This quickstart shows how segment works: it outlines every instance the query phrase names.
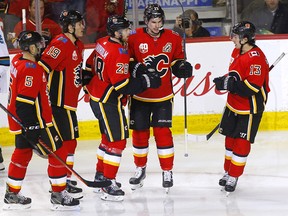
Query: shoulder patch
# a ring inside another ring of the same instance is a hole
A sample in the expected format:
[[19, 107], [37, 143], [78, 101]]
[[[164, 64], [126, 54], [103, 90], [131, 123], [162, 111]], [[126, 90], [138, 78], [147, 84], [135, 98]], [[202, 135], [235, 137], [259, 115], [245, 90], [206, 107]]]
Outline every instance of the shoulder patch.
[[136, 30], [131, 30], [130, 35], [136, 34]]
[[26, 68], [36, 68], [36, 64], [32, 62], [26, 62], [25, 65]]
[[122, 54], [128, 54], [128, 50], [124, 48], [119, 48], [119, 53]]
[[61, 41], [64, 43], [66, 43], [68, 41], [67, 38], [66, 38], [62, 36], [60, 37], [56, 40]]
[[253, 51], [249, 52], [249, 54], [250, 58], [256, 56], [260, 56], [260, 53], [259, 52], [255, 50], [256, 51]]

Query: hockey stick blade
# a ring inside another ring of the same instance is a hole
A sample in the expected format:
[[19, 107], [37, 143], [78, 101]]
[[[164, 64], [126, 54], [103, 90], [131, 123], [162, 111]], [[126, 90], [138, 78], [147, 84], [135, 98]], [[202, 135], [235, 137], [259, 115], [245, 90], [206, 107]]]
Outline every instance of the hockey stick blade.
[[188, 138], [190, 141], [199, 142], [204, 141], [208, 141], [213, 135], [217, 130], [218, 129], [220, 124], [218, 124], [211, 132], [206, 135], [200, 135], [188, 134]]
[[[73, 169], [71, 168], [57, 155], [41, 140], [39, 140], [39, 144], [46, 150], [56, 159], [68, 170], [72, 173], [82, 182], [87, 186], [90, 187], [97, 188], [106, 187], [110, 185], [111, 185], [112, 182], [107, 180], [107, 181], [100, 182], [90, 181], [85, 179], [80, 175]], [[26, 130], [24, 126], [19, 119], [15, 116], [9, 111], [8, 111], [4, 105], [0, 103], [0, 105], [1, 109], [9, 115], [16, 123], [20, 125], [23, 130]], [[32, 145], [30, 146], [34, 146], [34, 143], [28, 139], [24, 135], [24, 138]]]

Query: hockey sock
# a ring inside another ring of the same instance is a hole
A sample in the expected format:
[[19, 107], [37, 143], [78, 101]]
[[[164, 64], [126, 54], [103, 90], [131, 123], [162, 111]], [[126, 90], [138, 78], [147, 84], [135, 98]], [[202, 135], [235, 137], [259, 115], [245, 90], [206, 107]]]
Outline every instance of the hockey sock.
[[160, 164], [162, 170], [172, 170], [173, 166], [174, 156], [174, 148], [172, 134], [170, 129], [166, 127], [154, 127], [153, 130], [154, 135], [157, 147], [157, 151]]
[[150, 130], [148, 129], [146, 130], [133, 130], [132, 135], [133, 150], [134, 162], [137, 167], [142, 167], [146, 166], [147, 161], [147, 157], [149, 149], [149, 145], [148, 141], [150, 136]]
[[98, 160], [96, 166], [96, 172], [101, 172], [102, 174], [104, 169], [103, 164], [103, 159], [107, 148], [108, 142], [108, 140], [105, 134], [103, 134], [101, 135], [102, 139], [101, 137], [101, 142], [97, 150], [97, 158]]
[[[73, 168], [74, 164], [74, 155], [77, 144], [77, 140], [75, 139], [71, 140], [63, 141], [63, 145], [66, 149], [68, 153], [66, 160], [66, 164], [71, 168]], [[71, 172], [67, 170], [67, 177], [68, 179], [71, 178], [72, 173]]]
[[27, 167], [32, 157], [32, 149], [30, 148], [22, 149], [16, 148], [13, 153], [11, 159], [11, 160], [8, 171], [8, 177], [7, 184], [9, 187], [9, 191], [17, 193], [21, 190], [22, 183], [25, 176], [26, 175]]
[[[66, 179], [67, 171], [66, 167], [59, 162], [52, 154], [48, 155], [48, 159], [49, 163], [48, 168], [48, 174], [52, 189], [52, 191], [57, 192], [63, 191], [65, 189], [66, 185]], [[64, 161], [66, 160], [67, 154], [67, 149], [62, 146], [61, 148], [57, 149], [54, 153], [58, 156]]]
[[108, 147], [104, 156], [104, 164], [103, 162], [104, 168], [104, 177], [108, 178], [109, 179], [115, 179], [120, 165], [122, 155], [122, 151], [125, 149], [126, 145], [126, 140], [119, 140], [121, 141], [110, 142], [108, 143]]
[[234, 140], [236, 139], [229, 137], [225, 137], [225, 154], [224, 165], [224, 169], [227, 173], [229, 171], [231, 163], [232, 153], [234, 145]]
[[251, 146], [250, 142], [247, 140], [240, 138], [236, 138], [235, 140], [235, 144], [233, 149], [233, 153], [231, 161], [231, 163], [229, 171], [229, 175], [233, 176], [234, 177], [238, 177], [242, 175], [243, 174], [247, 159], [248, 156], [250, 152]]

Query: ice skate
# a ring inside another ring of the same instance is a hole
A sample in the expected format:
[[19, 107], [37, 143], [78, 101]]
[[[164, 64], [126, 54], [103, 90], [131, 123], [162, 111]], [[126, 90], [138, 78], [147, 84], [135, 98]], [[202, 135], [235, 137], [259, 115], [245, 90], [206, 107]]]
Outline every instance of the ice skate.
[[82, 199], [83, 197], [83, 193], [82, 195], [83, 190], [82, 189], [77, 187], [72, 184], [71, 183], [71, 182], [67, 180], [66, 189], [67, 191], [73, 198], [78, 199]]
[[115, 178], [111, 180], [112, 184], [110, 186], [103, 188], [102, 187], [103, 195], [101, 197], [102, 200], [110, 201], [114, 201], [118, 202], [119, 201], [123, 201], [124, 199], [125, 192], [123, 191], [117, 186]]
[[169, 193], [170, 189], [173, 185], [173, 173], [170, 169], [169, 171], [166, 170], [162, 172], [162, 186], [164, 187], [167, 194]]
[[70, 182], [73, 186], [77, 186], [77, 184], [78, 184], [76, 180], [72, 180], [70, 176], [69, 179], [67, 176], [67, 182]]
[[22, 195], [19, 193], [10, 192], [8, 188], [7, 187], [4, 199], [4, 203], [3, 208], [5, 210], [16, 210], [27, 209], [31, 208], [31, 202], [32, 202], [31, 198], [26, 197]]
[[228, 172], [225, 172], [222, 178], [220, 179], [219, 180], [219, 185], [222, 186], [221, 190], [222, 192], [225, 188], [226, 183], [229, 177]]
[[134, 176], [129, 179], [129, 183], [130, 183], [132, 191], [133, 190], [135, 190], [142, 187], [144, 183], [145, 182], [143, 182], [146, 177], [146, 167], [136, 167], [136, 172], [135, 170]]
[[[95, 182], [99, 182], [104, 181], [106, 180], [102, 172], [96, 172], [94, 180]], [[102, 192], [102, 189], [100, 188], [96, 188], [92, 191], [95, 193], [99, 193]], [[121, 183], [116, 181], [117, 186], [118, 186], [120, 189], [122, 185], [121, 184]]]
[[74, 210], [80, 210], [80, 204], [79, 200], [74, 198], [65, 190], [64, 191], [58, 192], [52, 192], [51, 194], [51, 198], [50, 200], [53, 205], [52, 204], [51, 210], [59, 211]]
[[237, 185], [238, 179], [238, 177], [234, 177], [230, 176], [229, 177], [225, 186], [226, 196], [228, 196], [231, 192], [235, 191]]

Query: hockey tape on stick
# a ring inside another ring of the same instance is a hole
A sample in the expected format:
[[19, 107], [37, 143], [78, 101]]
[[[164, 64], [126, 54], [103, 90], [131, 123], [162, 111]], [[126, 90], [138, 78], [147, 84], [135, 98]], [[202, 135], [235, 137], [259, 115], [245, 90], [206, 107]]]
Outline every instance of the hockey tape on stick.
[[[39, 140], [39, 144], [46, 150], [56, 159], [64, 166], [82, 182], [86, 185], [86, 186], [95, 188], [96, 187], [107, 187], [107, 186], [111, 185], [111, 181], [105, 181], [101, 182], [89, 181], [85, 179], [80, 175], [73, 169], [71, 168], [57, 155], [41, 140]], [[16, 123], [20, 125], [23, 130], [26, 130], [25, 126], [23, 125], [19, 119], [6, 109], [7, 108], [0, 103], [0, 106], [4, 112], [6, 112]], [[35, 145], [33, 143], [26, 138], [26, 139], [31, 145]]]
[[22, 26], [23, 24], [22, 29], [24, 31], [26, 31], [26, 9], [22, 9]]
[[[188, 139], [191, 141], [197, 142], [204, 141], [208, 141], [214, 134], [219, 127], [220, 125], [220, 123], [218, 123], [213, 129], [211, 132], [206, 135], [198, 135], [188, 134]], [[286, 54], [284, 51], [275, 61], [269, 68], [269, 72], [275, 67]]]

